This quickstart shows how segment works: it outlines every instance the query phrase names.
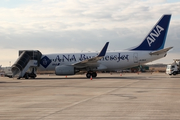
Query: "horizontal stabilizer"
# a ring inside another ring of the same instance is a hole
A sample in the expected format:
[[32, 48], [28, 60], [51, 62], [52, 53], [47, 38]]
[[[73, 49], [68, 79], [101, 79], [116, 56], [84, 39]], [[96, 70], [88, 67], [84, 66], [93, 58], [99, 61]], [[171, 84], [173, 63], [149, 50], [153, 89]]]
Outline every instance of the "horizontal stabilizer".
[[174, 47], [169, 47], [167, 48], [156, 51], [150, 53], [150, 55], [158, 55], [164, 53], [165, 53]]

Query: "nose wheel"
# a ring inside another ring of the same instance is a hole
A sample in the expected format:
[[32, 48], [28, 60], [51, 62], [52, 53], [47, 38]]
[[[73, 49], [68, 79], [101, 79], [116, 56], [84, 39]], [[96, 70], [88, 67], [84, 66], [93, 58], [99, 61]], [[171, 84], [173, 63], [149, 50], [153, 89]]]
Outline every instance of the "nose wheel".
[[86, 75], [87, 78], [91, 78], [92, 75], [93, 78], [97, 77], [97, 73], [92, 71], [88, 71], [88, 73]]

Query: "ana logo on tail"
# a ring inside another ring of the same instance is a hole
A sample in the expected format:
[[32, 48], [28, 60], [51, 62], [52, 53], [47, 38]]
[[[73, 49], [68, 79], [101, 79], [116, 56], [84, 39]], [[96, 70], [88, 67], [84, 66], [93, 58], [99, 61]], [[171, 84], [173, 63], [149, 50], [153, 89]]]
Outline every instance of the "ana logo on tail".
[[[154, 33], [153, 32], [150, 33], [150, 36], [147, 37], [147, 42], [148, 42], [150, 48], [152, 43], [155, 42], [156, 39], [157, 37], [159, 37], [159, 35], [161, 34], [161, 31], [164, 31], [164, 28], [163, 28], [162, 27], [158, 25], [155, 27], [156, 28], [156, 30], [155, 29], [153, 30], [154, 31]], [[156, 38], [155, 37], [156, 37]]]

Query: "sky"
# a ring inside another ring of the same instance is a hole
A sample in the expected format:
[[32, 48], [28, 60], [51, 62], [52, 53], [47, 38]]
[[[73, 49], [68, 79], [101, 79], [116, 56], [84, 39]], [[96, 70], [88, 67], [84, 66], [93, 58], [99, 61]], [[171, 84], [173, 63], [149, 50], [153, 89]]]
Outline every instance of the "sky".
[[13, 64], [18, 57], [18, 50], [38, 50], [42, 52], [42, 54], [55, 53], [73, 52], [73, 53], [85, 51], [100, 51], [106, 42], [110, 41], [108, 51], [127, 49], [139, 45], [148, 33], [160, 18], [164, 14], [172, 14], [170, 25], [166, 40], [165, 47], [174, 47], [165, 58], [152, 62], [149, 64], [163, 63], [167, 64], [173, 62], [173, 59], [180, 59], [180, 11], [180, 4], [179, 0], [0, 0], [0, 65], [5, 66], [9, 66]]

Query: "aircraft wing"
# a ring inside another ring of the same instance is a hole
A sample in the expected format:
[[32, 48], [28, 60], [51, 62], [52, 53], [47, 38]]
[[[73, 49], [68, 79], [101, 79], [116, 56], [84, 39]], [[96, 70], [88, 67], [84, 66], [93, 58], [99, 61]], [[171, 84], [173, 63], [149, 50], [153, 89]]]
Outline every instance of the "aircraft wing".
[[163, 49], [151, 52], [151, 53], [148, 54], [152, 55], [158, 55], [166, 52], [173, 48], [174, 47], [170, 47]]
[[88, 59], [82, 61], [77, 63], [71, 64], [74, 66], [78, 68], [91, 67], [96, 66], [94, 67], [98, 67], [98, 65], [97, 61], [101, 59], [105, 56], [109, 43], [110, 42], [107, 42], [99, 54], [95, 57]]

